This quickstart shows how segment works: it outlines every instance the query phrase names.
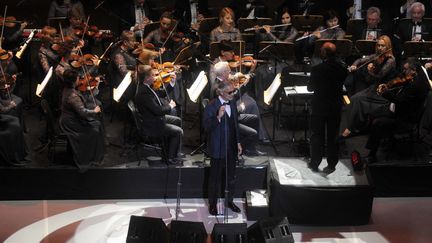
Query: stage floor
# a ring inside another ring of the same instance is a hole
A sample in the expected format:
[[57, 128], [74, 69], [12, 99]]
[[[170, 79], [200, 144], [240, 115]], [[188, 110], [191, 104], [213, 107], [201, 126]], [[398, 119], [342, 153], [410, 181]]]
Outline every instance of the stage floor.
[[[166, 200], [159, 199], [155, 200], [100, 200], [94, 201], [84, 200], [62, 201], [0, 201], [0, 241], [5, 243], [62, 242], [108, 243], [125, 242], [130, 215], [147, 216], [161, 218], [167, 225], [175, 216], [176, 199]], [[432, 235], [430, 228], [432, 224], [432, 198], [375, 198], [371, 220], [366, 226], [329, 227], [290, 225], [296, 242], [320, 242], [359, 243], [363, 242], [384, 243], [419, 243], [430, 242]], [[214, 224], [223, 221], [223, 216], [217, 217], [208, 214], [206, 200], [200, 199], [182, 199], [181, 204], [181, 212], [179, 216], [179, 220], [203, 222], [208, 233], [210, 234]], [[234, 201], [243, 209], [241, 214], [229, 213], [229, 223], [245, 222], [250, 226], [254, 221], [247, 221], [244, 211], [244, 203], [241, 198]]]

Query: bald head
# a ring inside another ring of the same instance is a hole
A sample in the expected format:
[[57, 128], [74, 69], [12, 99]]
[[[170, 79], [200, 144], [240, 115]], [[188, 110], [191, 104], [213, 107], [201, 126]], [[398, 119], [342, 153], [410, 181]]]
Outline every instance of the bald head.
[[322, 46], [320, 50], [321, 52], [321, 57], [325, 59], [326, 58], [334, 58], [336, 55], [336, 47], [333, 43], [329, 42], [325, 42]]

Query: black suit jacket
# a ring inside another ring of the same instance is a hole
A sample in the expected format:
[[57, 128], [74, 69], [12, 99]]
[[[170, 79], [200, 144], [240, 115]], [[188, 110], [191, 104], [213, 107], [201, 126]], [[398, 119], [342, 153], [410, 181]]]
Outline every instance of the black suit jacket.
[[[222, 105], [219, 99], [215, 98], [209, 102], [209, 104], [205, 107], [203, 121], [203, 126], [207, 133], [207, 152], [211, 158], [219, 159], [224, 158], [226, 153], [225, 146], [225, 125], [225, 120], [223, 117], [220, 122], [217, 118], [217, 116], [219, 109]], [[230, 136], [234, 136], [236, 143], [240, 143], [239, 135], [238, 122], [238, 114], [235, 101], [230, 101], [231, 113], [231, 119], [234, 119], [234, 131], [228, 131]], [[228, 142], [228, 148], [237, 148], [237, 144], [232, 144], [232, 140]], [[238, 151], [234, 151], [235, 155]]]
[[[401, 20], [398, 27], [397, 34], [400, 38], [400, 40], [401, 44], [402, 44], [407, 41], [411, 41], [412, 37], [412, 31], [414, 24], [412, 21], [406, 20]], [[423, 40], [428, 41], [432, 40], [431, 35], [432, 37], [432, 22], [425, 20], [423, 20], [420, 25], [421, 25], [422, 36]]]
[[321, 115], [340, 114], [340, 110], [342, 106], [342, 87], [346, 77], [348, 73], [347, 68], [340, 62], [334, 59], [327, 59], [322, 63], [312, 67], [310, 81], [308, 85], [308, 91], [314, 91], [312, 102], [312, 115]]
[[[176, 19], [180, 21], [178, 26], [179, 30], [187, 33], [189, 32], [190, 24], [192, 18], [191, 16], [190, 1], [188, 0], [176, 0], [175, 4], [175, 8], [173, 14]], [[206, 0], [198, 0], [197, 8], [198, 12], [198, 13], [202, 14], [206, 17], [209, 17], [210, 14], [208, 8], [208, 1]]]
[[[240, 18], [246, 18], [249, 14], [251, 10], [246, 8], [247, 3], [250, 1], [246, 0], [233, 0], [230, 5], [230, 6], [233, 10], [235, 12], [235, 16], [236, 20]], [[254, 13], [255, 17], [268, 17], [268, 13], [267, 12], [268, 10], [266, 6], [263, 2], [262, 0], [256, 0], [251, 4], [256, 7], [255, 8], [255, 12]]]
[[[362, 21], [360, 25], [355, 28], [352, 34], [352, 41], [354, 42], [358, 40], [364, 40], [366, 39], [367, 25], [366, 21]], [[381, 24], [379, 24], [377, 28], [376, 27], [378, 33], [377, 34], [377, 38], [382, 35], [388, 35], [386, 34], [390, 32]]]
[[137, 108], [140, 115], [141, 129], [144, 134], [151, 136], [161, 136], [164, 129], [165, 123], [165, 115], [170, 113], [171, 107], [167, 104], [162, 103], [162, 105], [160, 105], [155, 94], [152, 92], [151, 88], [143, 84], [139, 84], [138, 91], [135, 97], [135, 104]]
[[[134, 1], [128, 1], [128, 2], [122, 5], [121, 8], [121, 17], [122, 17], [124, 21], [121, 21], [120, 26], [121, 30], [129, 30], [131, 26], [134, 26], [136, 21], [135, 10], [135, 5]], [[145, 14], [149, 19], [153, 21], [157, 21], [159, 16], [159, 14], [154, 10], [154, 6], [149, 0], [145, 1], [143, 9]]]

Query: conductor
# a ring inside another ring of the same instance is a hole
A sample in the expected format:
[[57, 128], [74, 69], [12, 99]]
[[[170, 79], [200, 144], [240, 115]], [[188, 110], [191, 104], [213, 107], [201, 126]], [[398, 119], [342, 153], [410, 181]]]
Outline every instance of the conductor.
[[227, 177], [227, 185], [228, 193], [225, 194], [226, 206], [238, 214], [241, 210], [233, 202], [233, 197], [235, 186], [235, 173], [236, 159], [242, 152], [242, 147], [239, 138], [238, 118], [236, 103], [233, 101], [235, 90], [234, 86], [230, 83], [220, 82], [216, 89], [218, 97], [210, 101], [206, 107], [204, 113], [203, 124], [207, 134], [207, 152], [211, 158], [210, 165], [210, 173], [208, 187], [209, 213], [216, 216], [218, 213], [216, 205], [218, 196], [218, 186], [220, 186], [221, 182], [223, 168], [226, 167]]

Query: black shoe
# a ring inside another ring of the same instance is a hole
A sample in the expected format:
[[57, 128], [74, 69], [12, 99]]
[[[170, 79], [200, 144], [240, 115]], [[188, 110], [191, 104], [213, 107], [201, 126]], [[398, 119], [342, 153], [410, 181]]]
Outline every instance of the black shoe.
[[217, 208], [216, 205], [209, 205], [208, 210], [209, 210], [209, 214], [212, 215], [217, 216], [218, 214]]
[[264, 156], [268, 154], [265, 152], [260, 151], [256, 149], [254, 150], [250, 150], [246, 149], [243, 153], [248, 156]]
[[319, 171], [317, 166], [316, 166], [309, 162], [307, 166], [307, 167], [313, 171], [314, 172], [318, 172]]
[[326, 174], [330, 174], [334, 172], [335, 170], [336, 169], [328, 166], [326, 166], [323, 170], [324, 173]]
[[232, 202], [229, 202], [228, 204], [228, 208], [230, 208], [233, 212], [238, 213], [242, 212], [241, 211], [241, 209]]
[[183, 165], [183, 161], [179, 159], [175, 158], [171, 158], [173, 159], [168, 159], [167, 164], [169, 165], [176, 166]]

